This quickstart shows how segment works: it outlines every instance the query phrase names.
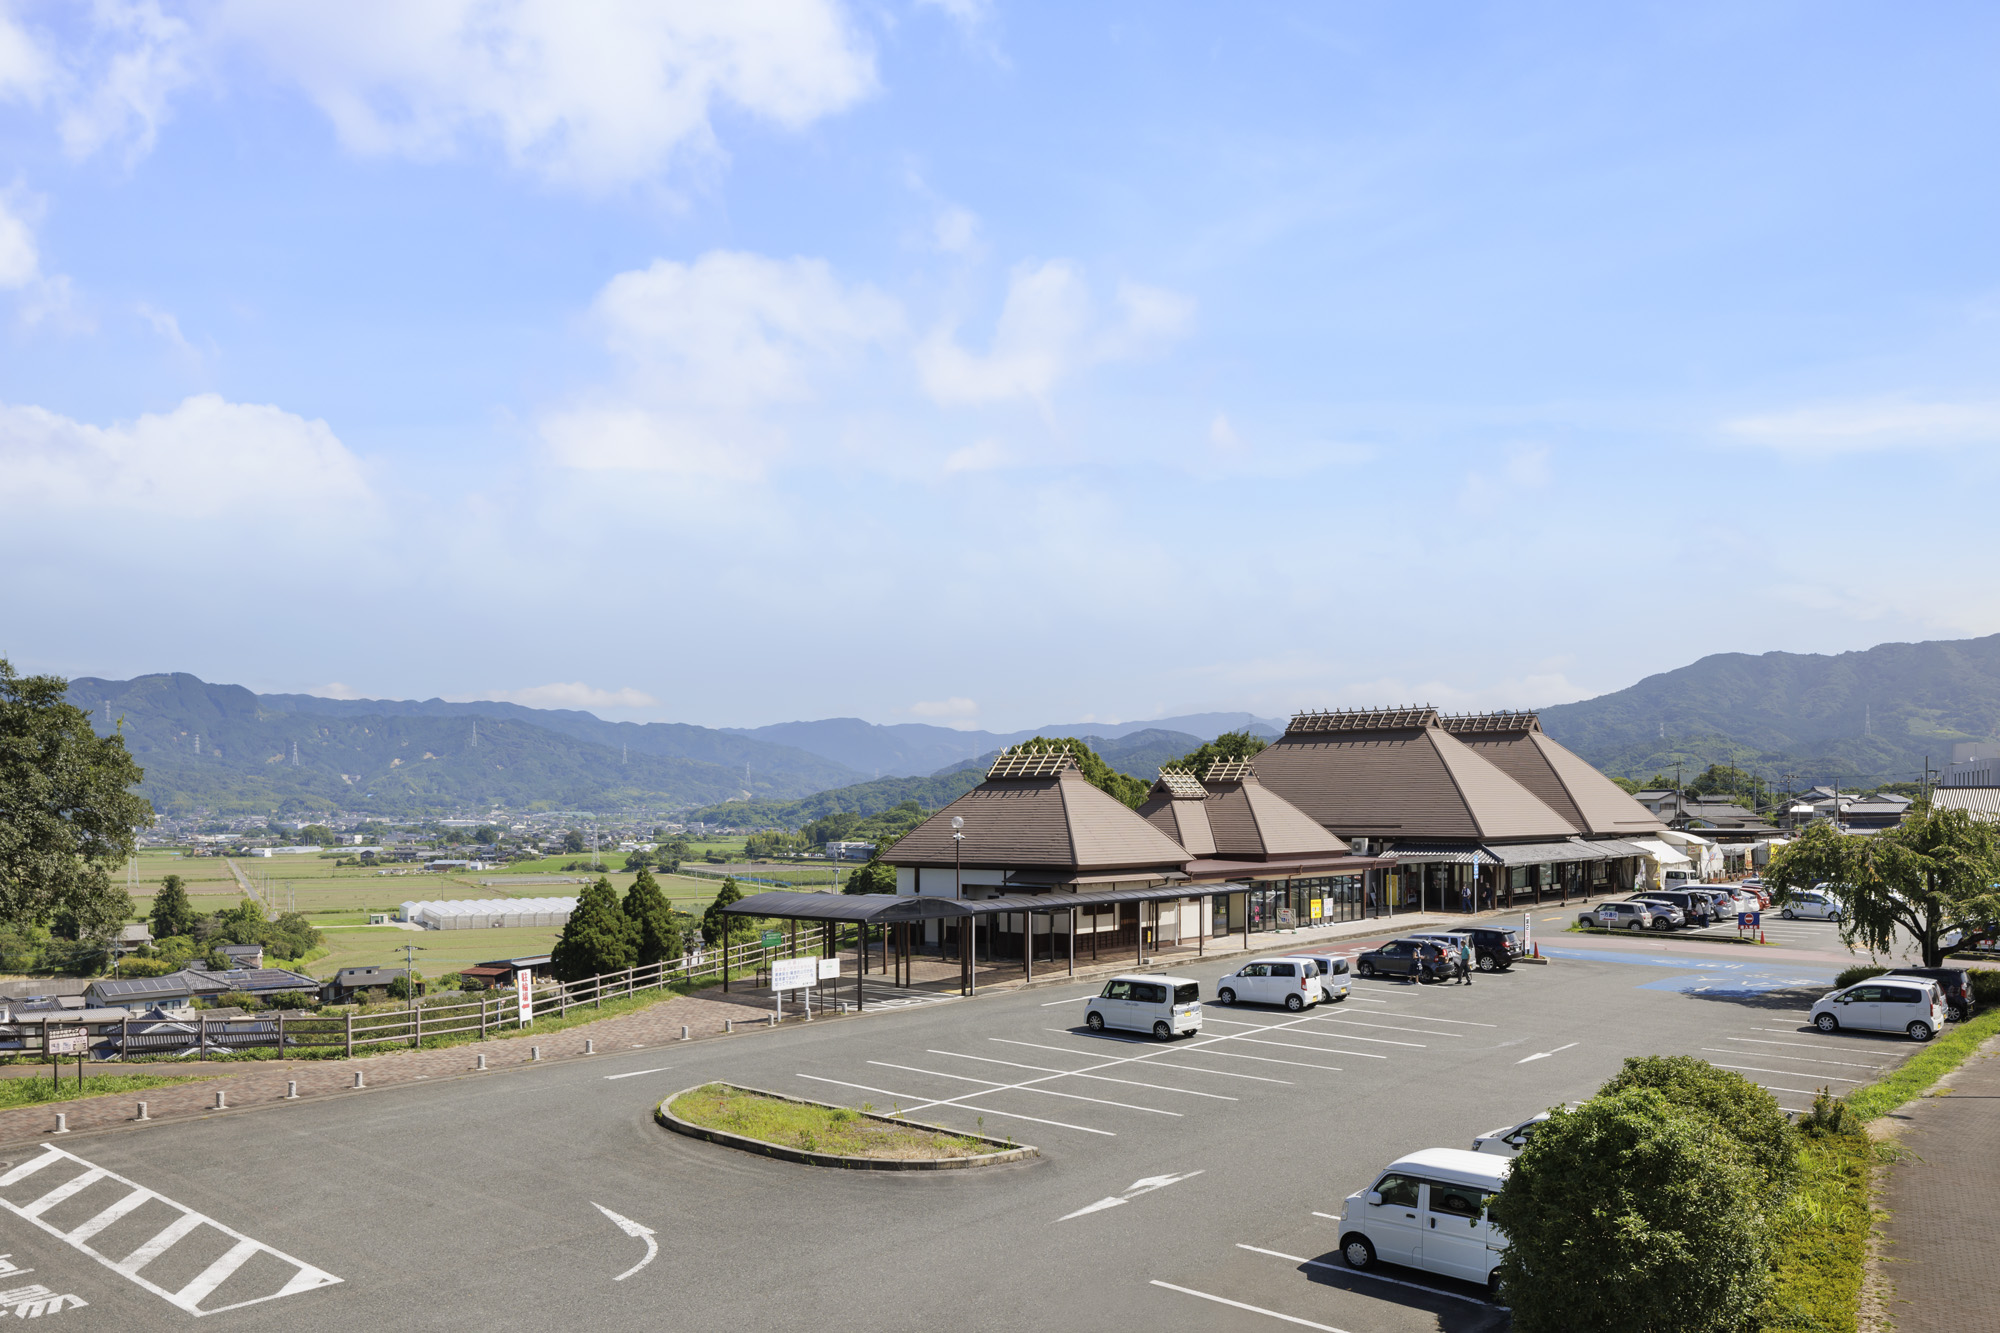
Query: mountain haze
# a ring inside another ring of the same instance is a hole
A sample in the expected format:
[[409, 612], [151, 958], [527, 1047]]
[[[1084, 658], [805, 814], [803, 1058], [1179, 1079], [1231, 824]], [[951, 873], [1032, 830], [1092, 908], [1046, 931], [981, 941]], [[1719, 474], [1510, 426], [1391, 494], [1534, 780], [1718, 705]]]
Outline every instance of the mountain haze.
[[782, 723], [747, 729], [730, 728], [725, 731], [807, 751], [861, 772], [892, 776], [922, 776], [982, 758], [1034, 736], [1092, 736], [1109, 742], [1146, 731], [1179, 732], [1209, 739], [1222, 732], [1247, 729], [1273, 739], [1282, 733], [1286, 721], [1260, 718], [1247, 712], [1218, 712], [1116, 724], [1085, 722], [1054, 724], [1007, 733], [955, 729], [920, 723], [872, 724], [852, 717]]

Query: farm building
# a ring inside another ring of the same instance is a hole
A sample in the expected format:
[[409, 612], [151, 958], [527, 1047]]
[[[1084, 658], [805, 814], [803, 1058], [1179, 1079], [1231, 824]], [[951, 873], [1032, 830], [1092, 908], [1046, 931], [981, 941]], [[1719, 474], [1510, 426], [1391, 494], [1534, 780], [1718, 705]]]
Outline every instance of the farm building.
[[577, 906], [577, 897], [466, 900], [410, 901], [401, 905], [401, 920], [431, 929], [469, 929], [511, 927], [563, 926]]

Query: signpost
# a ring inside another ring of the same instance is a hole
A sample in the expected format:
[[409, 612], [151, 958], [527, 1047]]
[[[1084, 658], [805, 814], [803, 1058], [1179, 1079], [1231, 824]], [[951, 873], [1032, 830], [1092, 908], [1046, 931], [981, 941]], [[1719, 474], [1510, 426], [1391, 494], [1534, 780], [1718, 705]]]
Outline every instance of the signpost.
[[519, 1025], [524, 1028], [531, 1026], [533, 1019], [533, 978], [532, 969], [522, 969], [517, 972], [516, 981]]
[[70, 1028], [50, 1028], [44, 1027], [45, 1049], [51, 1060], [53, 1085], [60, 1087], [60, 1056], [75, 1054], [79, 1058], [78, 1075], [78, 1089], [82, 1089], [84, 1082], [84, 1060], [88, 1044], [88, 1030], [82, 1027]]
[[782, 1020], [783, 993], [792, 990], [808, 991], [807, 1014], [810, 1015], [809, 989], [817, 981], [819, 959], [808, 957], [776, 960], [771, 963], [772, 984], [777, 1017]]
[[763, 948], [770, 949], [780, 947], [782, 940], [781, 932], [774, 930], [764, 930], [761, 935], [761, 944]]

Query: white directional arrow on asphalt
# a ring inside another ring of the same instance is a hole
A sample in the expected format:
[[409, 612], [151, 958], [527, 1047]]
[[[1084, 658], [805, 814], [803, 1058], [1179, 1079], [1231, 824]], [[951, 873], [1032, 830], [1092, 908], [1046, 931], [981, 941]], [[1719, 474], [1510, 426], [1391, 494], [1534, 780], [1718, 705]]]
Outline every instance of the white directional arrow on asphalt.
[[616, 1277], [613, 1281], [621, 1281], [642, 1269], [657, 1256], [658, 1248], [654, 1231], [599, 1204], [593, 1203], [596, 1208], [628, 1235], [645, 1240], [647, 1254], [637, 1265]]
[[1547, 1052], [1532, 1054], [1516, 1063], [1526, 1063], [1548, 1057], [1565, 1050], [1570, 1049], [1579, 1044], [1573, 1042]]
[[1204, 1173], [1198, 1169], [1194, 1171], [1143, 1178], [1135, 1182], [1121, 1196], [1107, 1197], [1056, 1220], [1063, 1221], [1120, 1206], [1138, 1196], [1199, 1175]]

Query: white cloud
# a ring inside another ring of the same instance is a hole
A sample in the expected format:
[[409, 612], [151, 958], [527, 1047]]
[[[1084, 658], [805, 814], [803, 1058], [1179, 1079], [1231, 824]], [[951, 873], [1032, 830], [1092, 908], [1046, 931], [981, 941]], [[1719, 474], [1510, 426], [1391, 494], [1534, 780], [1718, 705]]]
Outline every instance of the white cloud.
[[67, 152], [82, 158], [113, 142], [122, 142], [133, 159], [152, 149], [172, 96], [196, 79], [197, 34], [185, 20], [165, 14], [156, 0], [96, 0], [90, 12], [95, 36], [87, 48], [67, 53], [71, 57], [64, 81], [59, 132]]
[[48, 56], [4, 8], [0, 6], [0, 96], [35, 101], [43, 95], [53, 75], [53, 70]]
[[1458, 499], [1459, 508], [1469, 513], [1489, 513], [1529, 492], [1546, 488], [1551, 481], [1550, 448], [1542, 445], [1521, 445], [1510, 449], [1496, 476], [1484, 471], [1471, 471], [1461, 485]]
[[953, 451], [945, 460], [945, 472], [968, 472], [992, 470], [1005, 466], [1011, 461], [1011, 457], [999, 440], [984, 439]]
[[2000, 442], [2000, 402], [1926, 403], [1896, 399], [1877, 399], [1824, 405], [1738, 418], [1724, 423], [1724, 432], [1745, 443], [1767, 447], [1788, 454], [1854, 453], [1888, 449], [1929, 448]]
[[938, 9], [959, 23], [970, 26], [983, 21], [989, 13], [988, 0], [919, 0], [920, 6]]
[[581, 468], [640, 468], [739, 480], [756, 478], [786, 445], [785, 433], [760, 415], [765, 407], [812, 398], [816, 384], [901, 328], [903, 312], [895, 302], [869, 286], [842, 284], [822, 259], [779, 259], [717, 250], [688, 265], [666, 260], [613, 277], [594, 302], [593, 314], [624, 373], [622, 381], [594, 401], [546, 416], [542, 433], [558, 461]]
[[18, 290], [34, 283], [40, 278], [39, 254], [33, 232], [25, 220], [9, 209], [4, 199], [0, 199], [0, 290]]
[[630, 686], [610, 691], [579, 681], [552, 683], [515, 690], [492, 691], [481, 695], [451, 696], [453, 702], [489, 700], [510, 702], [537, 708], [584, 709], [631, 709], [657, 706], [658, 700]]
[[1210, 423], [1209, 432], [1210, 442], [1218, 449], [1230, 452], [1240, 452], [1246, 446], [1225, 414], [1217, 413]]
[[602, 186], [655, 177], [679, 152], [712, 148], [711, 112], [724, 103], [794, 130], [855, 103], [875, 89], [873, 58], [835, 0], [673, 0], [592, 0], [352, 0], [339, 6], [228, 0], [215, 12], [216, 36], [251, 49], [270, 70], [297, 83], [332, 119], [343, 141], [356, 151], [437, 157], [472, 139], [495, 139], [514, 163], [557, 179]]
[[933, 223], [933, 239], [937, 249], [945, 253], [963, 256], [974, 256], [981, 251], [978, 216], [961, 206], [949, 205], [940, 209]]
[[1128, 283], [1117, 294], [1122, 317], [1109, 323], [1099, 320], [1083, 274], [1068, 261], [1053, 260], [1015, 267], [988, 353], [981, 355], [962, 348], [950, 323], [937, 329], [916, 349], [916, 362], [926, 390], [940, 403], [984, 403], [1024, 397], [1045, 405], [1058, 380], [1097, 363], [1142, 355], [1164, 340], [1184, 332], [1192, 320], [1192, 303], [1172, 292]]
[[36, 510], [145, 511], [187, 518], [279, 509], [294, 523], [318, 514], [331, 518], [370, 495], [360, 464], [323, 421], [309, 421], [271, 406], [230, 403], [211, 393], [188, 398], [172, 411], [106, 427], [82, 423], [38, 407], [0, 405], [0, 495], [10, 507]]
[[924, 701], [911, 704], [907, 712], [915, 716], [934, 719], [963, 720], [976, 718], [980, 710], [976, 702], [968, 698], [953, 697], [939, 701]]

